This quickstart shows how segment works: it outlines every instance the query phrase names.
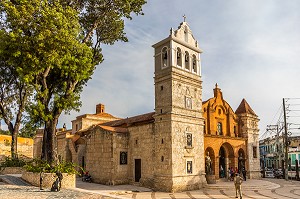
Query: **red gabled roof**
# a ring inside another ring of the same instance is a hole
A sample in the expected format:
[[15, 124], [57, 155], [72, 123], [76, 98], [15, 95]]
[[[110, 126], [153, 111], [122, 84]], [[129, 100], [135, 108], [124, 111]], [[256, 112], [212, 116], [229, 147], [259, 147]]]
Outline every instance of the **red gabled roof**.
[[84, 114], [76, 117], [76, 119], [78, 119], [89, 116], [93, 117], [106, 118], [112, 118], [121, 119], [119, 118], [118, 118], [108, 113], [102, 112], [103, 113], [89, 114]]
[[250, 106], [245, 99], [243, 99], [240, 104], [236, 111], [234, 112], [237, 114], [247, 113], [250, 114], [257, 116]]
[[155, 112], [150, 112], [152, 113], [148, 113], [132, 117], [124, 119], [118, 120], [113, 121], [101, 124], [102, 125], [115, 127], [119, 126], [126, 127], [136, 124], [141, 123], [149, 123], [154, 122], [153, 114], [154, 116]]
[[128, 128], [116, 127], [106, 126], [102, 125], [98, 125], [99, 127], [105, 130], [107, 130], [113, 132], [124, 133], [128, 133]]

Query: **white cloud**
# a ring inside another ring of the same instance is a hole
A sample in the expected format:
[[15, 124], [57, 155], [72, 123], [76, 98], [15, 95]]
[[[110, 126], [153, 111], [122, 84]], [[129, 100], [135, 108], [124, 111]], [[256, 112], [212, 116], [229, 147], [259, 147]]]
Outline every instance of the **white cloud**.
[[70, 128], [70, 121], [80, 114], [95, 112], [95, 105], [100, 102], [106, 104], [106, 110], [116, 116], [125, 117], [154, 111], [153, 52], [151, 45], [167, 37], [171, 27], [176, 28], [182, 20], [182, 15], [185, 14], [195, 37], [204, 51], [202, 55], [203, 101], [213, 96], [212, 90], [217, 82], [223, 92], [224, 98], [235, 110], [244, 97], [261, 119], [260, 125], [261, 133], [263, 133], [267, 124], [270, 124], [284, 97], [299, 97], [298, 87], [300, 83], [299, 77], [300, 71], [299, 63], [300, 45], [300, 4], [295, 0], [286, 1], [270, 0], [261, 1], [257, 0], [246, 1], [232, 0], [225, 1], [221, 0], [204, 1], [194, 0], [187, 1], [173, 0], [151, 0], [144, 8], [145, 15], [136, 17], [131, 21], [126, 21], [126, 31], [129, 39], [129, 43], [118, 43], [112, 46], [102, 48], [106, 60], [98, 68], [82, 94], [82, 100], [83, 104], [80, 113], [74, 113], [70, 116], [61, 116], [60, 125], [66, 122]]

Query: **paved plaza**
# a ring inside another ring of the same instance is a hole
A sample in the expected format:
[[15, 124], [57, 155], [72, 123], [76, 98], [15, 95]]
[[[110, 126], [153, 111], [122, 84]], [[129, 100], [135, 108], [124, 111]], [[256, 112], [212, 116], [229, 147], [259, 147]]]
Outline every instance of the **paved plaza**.
[[[215, 199], [235, 198], [235, 192], [233, 182], [219, 182], [213, 185], [207, 185], [204, 189], [177, 193], [154, 192], [147, 188], [130, 185], [107, 186], [93, 183], [89, 183], [83, 182], [78, 178], [76, 188], [72, 189], [64, 189], [59, 192], [50, 192], [50, 189], [41, 190], [37, 187], [31, 186], [20, 180], [18, 176], [1, 175], [0, 178], [0, 199], [44, 199], [65, 198], [63, 199], [74, 198], [101, 199], [125, 198], [148, 199], [195, 199], [197, 198], [202, 199], [206, 198]], [[300, 181], [288, 181], [281, 179], [265, 179], [261, 180], [248, 180], [244, 182], [242, 186], [243, 192], [243, 199], [265, 199], [269, 198], [276, 199], [300, 199]]]

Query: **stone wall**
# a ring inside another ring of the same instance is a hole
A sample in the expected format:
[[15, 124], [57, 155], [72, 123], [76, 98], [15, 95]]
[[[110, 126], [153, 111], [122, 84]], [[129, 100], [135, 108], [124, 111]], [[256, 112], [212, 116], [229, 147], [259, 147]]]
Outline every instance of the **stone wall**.
[[57, 134], [57, 151], [59, 160], [62, 161], [72, 162], [72, 155], [69, 146], [69, 142], [72, 142], [72, 140], [68, 138], [68, 137], [71, 132], [71, 130], [66, 130], [68, 131], [62, 131], [58, 133]]
[[36, 132], [36, 134], [33, 139], [33, 157], [36, 158], [41, 158], [42, 149], [43, 135], [43, 129], [38, 129]]
[[6, 167], [2, 170], [0, 170], [0, 174], [2, 175], [9, 174], [22, 174], [23, 170], [24, 171], [23, 167]]
[[[125, 184], [129, 183], [128, 176], [129, 171], [128, 158], [128, 133], [116, 133], [116, 132], [112, 134], [113, 144], [112, 148], [113, 150], [113, 164], [112, 162], [113, 168], [113, 172], [111, 184]], [[121, 153], [127, 153], [127, 164], [121, 164], [121, 160], [120, 159]]]
[[[154, 167], [160, 166], [154, 164], [155, 158], [160, 158], [160, 154], [155, 155], [154, 146], [154, 125], [152, 122], [151, 124], [147, 124], [136, 126], [129, 127], [130, 136], [129, 139], [129, 151], [128, 160], [129, 174], [128, 172], [130, 182], [135, 182], [135, 159], [141, 159], [141, 177], [139, 181], [142, 186], [149, 187], [153, 188], [154, 184]], [[166, 169], [165, 172], [169, 172]]]
[[[33, 156], [33, 139], [29, 138], [18, 137], [17, 140], [18, 145], [17, 146], [18, 154], [21, 158], [21, 156], [25, 156], [29, 158], [32, 158]], [[5, 156], [10, 156], [11, 154], [11, 136], [7, 135], [0, 135], [0, 155]]]
[[92, 177], [94, 182], [104, 184], [121, 184], [128, 183], [128, 165], [120, 165], [119, 163], [120, 151], [128, 151], [128, 133], [121, 133], [111, 132], [104, 130], [100, 128], [95, 128], [91, 134], [87, 136], [86, 157], [86, 170], [90, 173]]
[[[40, 173], [27, 172], [23, 172], [22, 175], [22, 179], [23, 179], [28, 182], [34, 186], [39, 186], [40, 184]], [[75, 174], [71, 174], [63, 173], [63, 178], [61, 183], [62, 187], [60, 188], [75, 188], [76, 186], [76, 181]], [[57, 177], [55, 173], [44, 173], [42, 174], [43, 180], [42, 187], [45, 188], [51, 188], [53, 183], [56, 179]]]

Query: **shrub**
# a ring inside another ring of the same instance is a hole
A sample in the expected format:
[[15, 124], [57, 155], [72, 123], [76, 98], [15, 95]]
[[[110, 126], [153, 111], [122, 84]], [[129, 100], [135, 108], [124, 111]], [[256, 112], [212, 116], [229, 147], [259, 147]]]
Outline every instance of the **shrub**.
[[26, 161], [23, 159], [16, 158], [6, 157], [4, 163], [3, 161], [0, 165], [0, 170], [2, 170], [6, 167], [24, 167], [22, 166], [26, 165]]
[[63, 161], [60, 163], [54, 166], [53, 166], [47, 162], [39, 159], [35, 159], [32, 161], [27, 163], [24, 167], [26, 171], [31, 172], [38, 173], [42, 172], [47, 173], [54, 173], [58, 172], [72, 174], [79, 174], [79, 172], [77, 170], [77, 168], [82, 169], [77, 164], [70, 162]]
[[23, 159], [16, 158], [14, 159], [10, 157], [6, 157], [4, 162], [1, 163], [1, 166], [6, 167], [23, 167], [26, 163], [27, 162]]

